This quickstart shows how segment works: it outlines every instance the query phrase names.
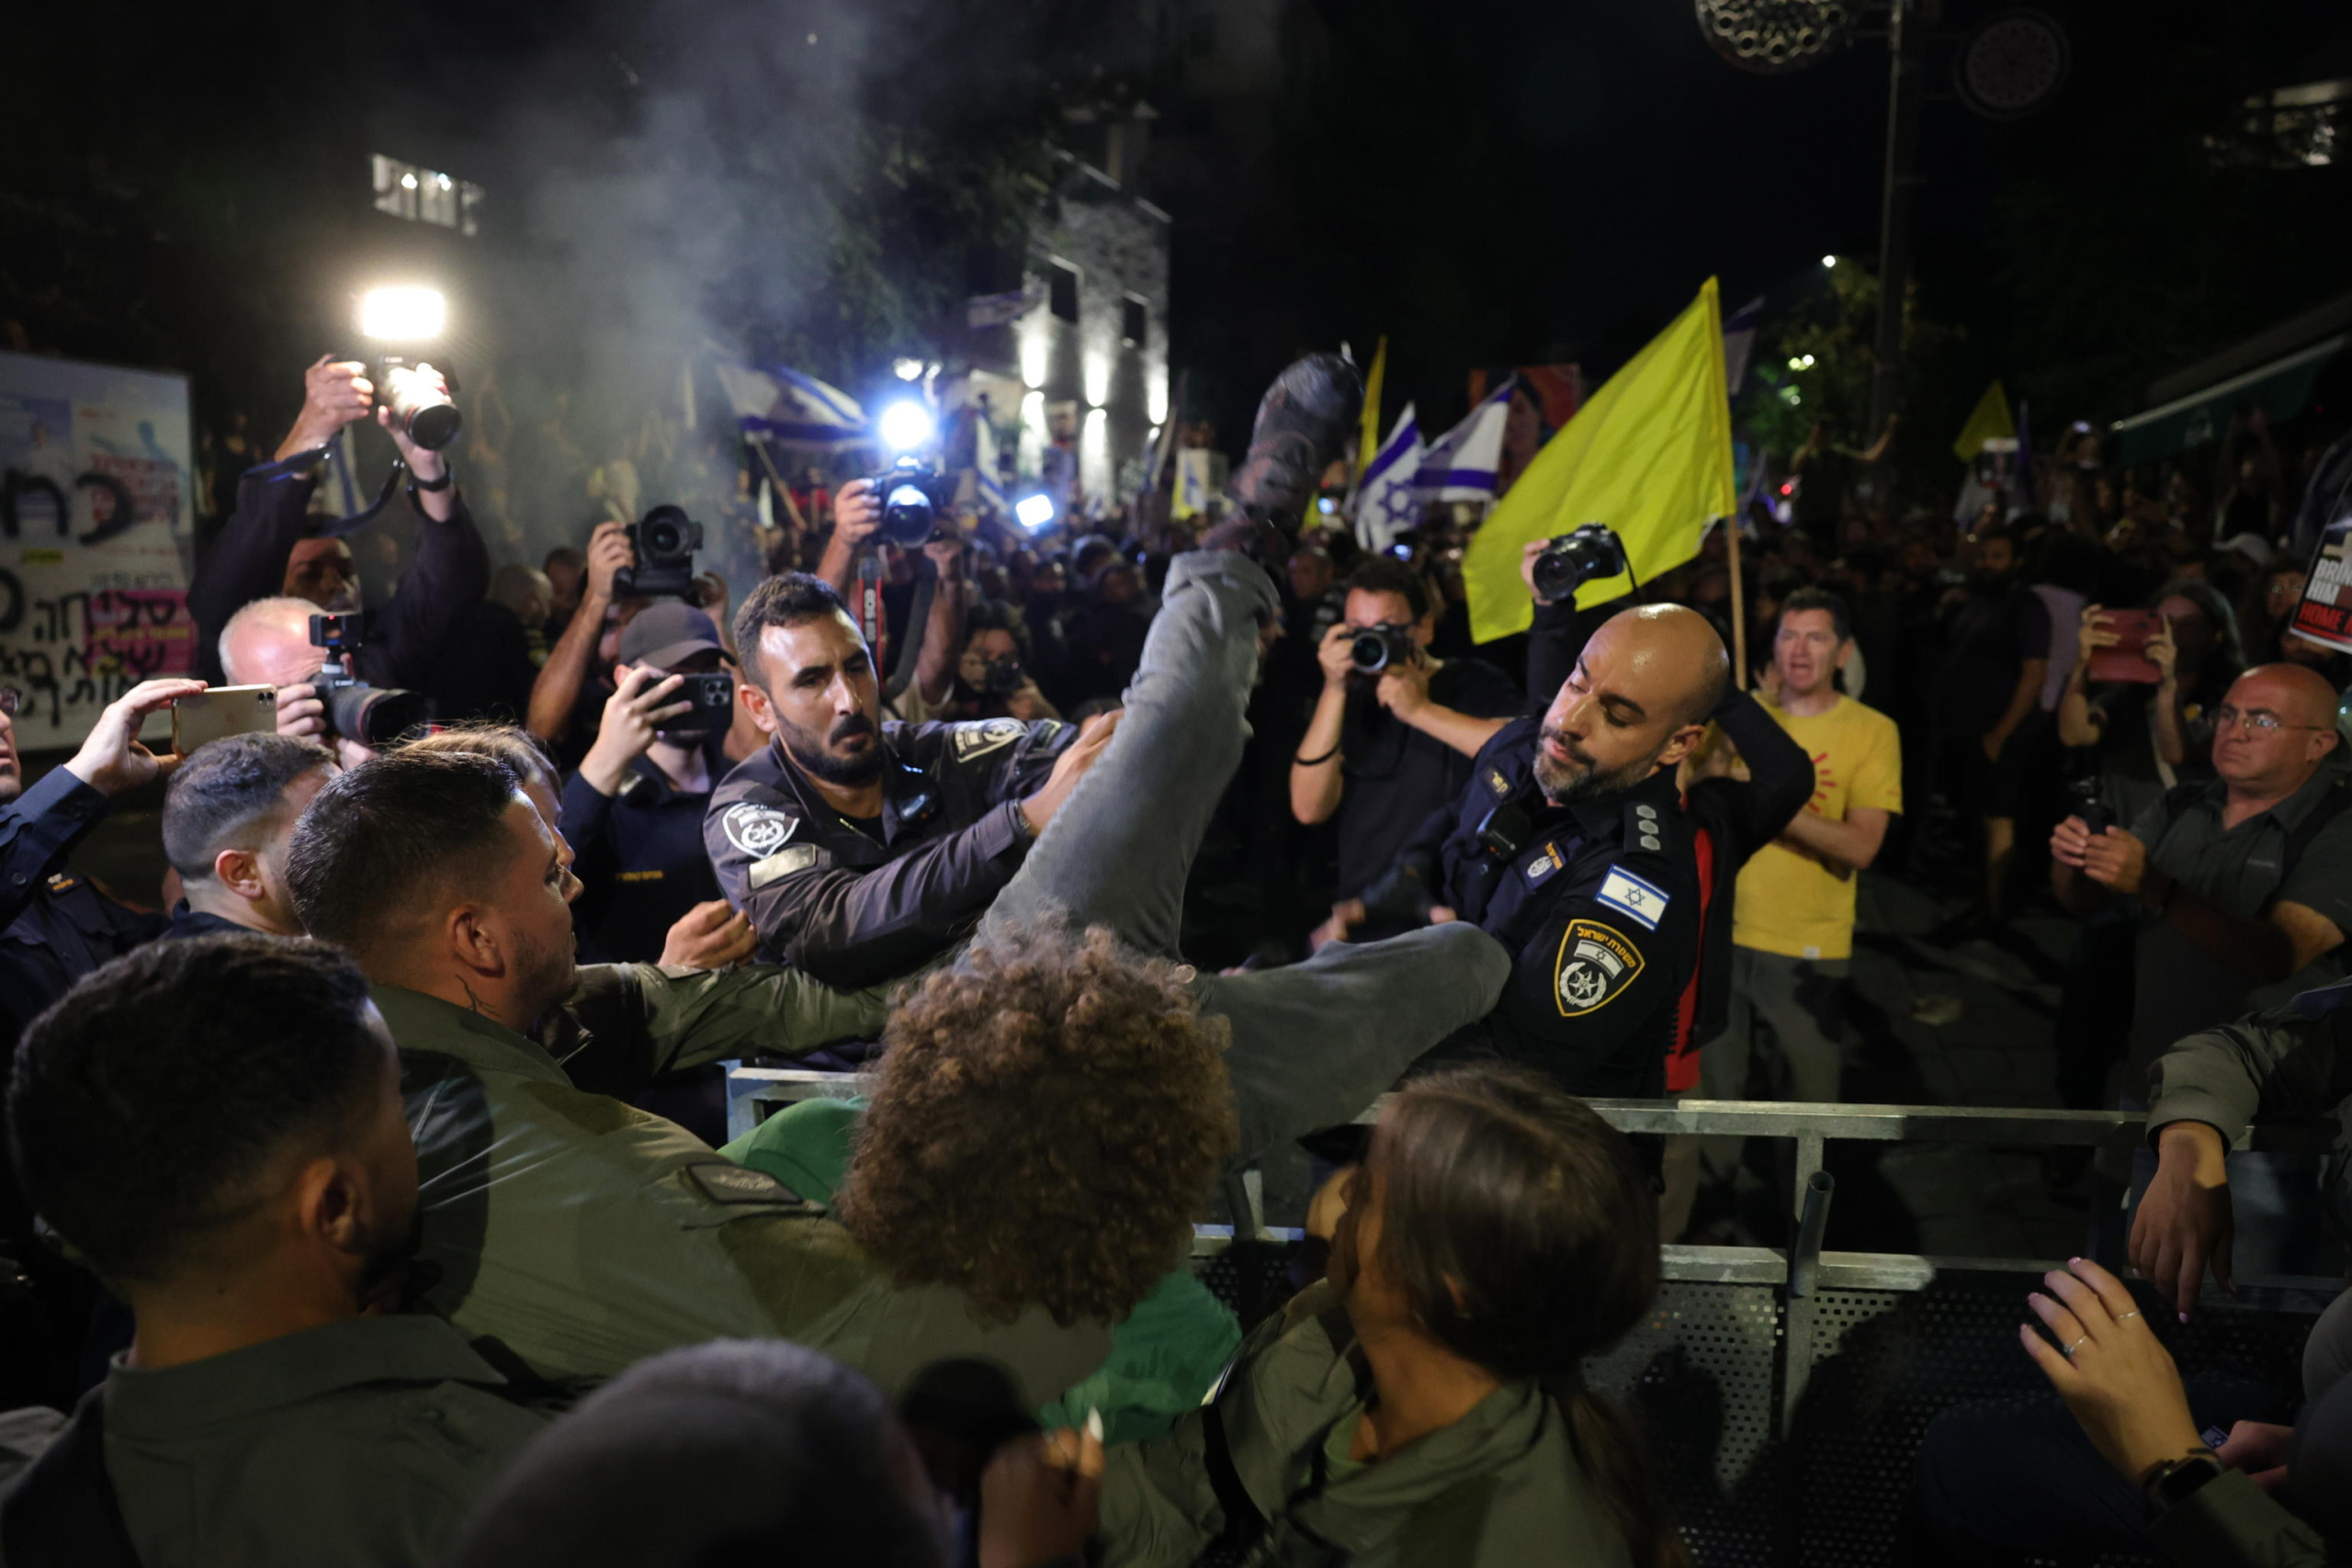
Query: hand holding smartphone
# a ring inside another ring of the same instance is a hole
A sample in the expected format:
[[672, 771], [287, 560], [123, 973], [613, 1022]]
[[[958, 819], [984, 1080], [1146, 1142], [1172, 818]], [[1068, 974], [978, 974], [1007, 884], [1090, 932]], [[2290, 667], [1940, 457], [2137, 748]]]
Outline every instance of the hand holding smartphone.
[[2149, 640], [2164, 632], [2164, 617], [2159, 610], [2104, 610], [2097, 616], [2098, 626], [2116, 636], [2116, 644], [2091, 652], [2086, 677], [2093, 682], [2122, 682], [2154, 684], [2162, 680], [2162, 671], [2144, 652]]

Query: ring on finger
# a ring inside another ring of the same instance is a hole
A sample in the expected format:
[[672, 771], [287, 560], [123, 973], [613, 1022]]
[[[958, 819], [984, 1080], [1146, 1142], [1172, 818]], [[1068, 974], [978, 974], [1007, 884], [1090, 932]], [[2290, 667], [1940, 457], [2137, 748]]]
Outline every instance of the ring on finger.
[[2082, 1345], [2087, 1342], [2089, 1337], [2086, 1335], [2079, 1337], [2072, 1343], [2062, 1348], [2062, 1354], [2070, 1360], [2074, 1358], [2076, 1352]]
[[2117, 1317], [2116, 1321], [2120, 1323], [2133, 1318], [2142, 1317], [2141, 1310], [2135, 1309]]

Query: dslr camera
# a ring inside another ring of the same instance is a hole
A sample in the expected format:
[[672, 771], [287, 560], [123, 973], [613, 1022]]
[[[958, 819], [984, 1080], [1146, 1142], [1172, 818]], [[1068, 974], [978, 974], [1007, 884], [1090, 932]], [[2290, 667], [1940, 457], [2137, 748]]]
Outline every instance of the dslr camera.
[[918, 548], [940, 535], [939, 513], [948, 498], [948, 486], [936, 468], [911, 455], [905, 455], [870, 479], [882, 512], [878, 536], [888, 542], [908, 549]]
[[1545, 600], [1557, 603], [1567, 599], [1584, 583], [1628, 573], [1629, 562], [1621, 539], [1604, 523], [1591, 522], [1549, 541], [1532, 565], [1532, 575], [1536, 591]]
[[1001, 698], [1009, 697], [1020, 690], [1026, 681], [1024, 669], [1017, 656], [989, 660], [980, 687], [981, 692], [986, 695]]
[[381, 402], [390, 410], [394, 421], [411, 442], [429, 451], [447, 448], [462, 428], [462, 417], [447, 392], [404, 357], [388, 355], [379, 357], [374, 380]]
[[431, 722], [431, 701], [421, 694], [400, 689], [376, 688], [352, 673], [351, 660], [362, 645], [356, 614], [314, 614], [309, 617], [310, 642], [326, 651], [326, 661], [311, 681], [325, 708], [329, 733], [379, 750], [411, 730]]
[[1411, 625], [1384, 624], [1356, 632], [1351, 646], [1351, 660], [1353, 670], [1361, 674], [1376, 675], [1391, 667], [1411, 664], [1418, 650]]
[[666, 504], [651, 508], [640, 522], [628, 525], [626, 531], [636, 557], [632, 565], [615, 573], [614, 592], [619, 596], [682, 599], [691, 604], [697, 602], [698, 592], [694, 582], [694, 555], [703, 543], [703, 528], [678, 506]]

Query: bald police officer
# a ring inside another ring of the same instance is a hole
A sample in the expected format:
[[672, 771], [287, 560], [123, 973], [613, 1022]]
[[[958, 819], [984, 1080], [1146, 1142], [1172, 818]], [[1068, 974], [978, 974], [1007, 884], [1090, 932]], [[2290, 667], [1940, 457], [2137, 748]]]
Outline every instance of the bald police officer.
[[1596, 630], [1545, 714], [1500, 729], [1474, 760], [1470, 780], [1452, 806], [1435, 814], [1367, 896], [1335, 910], [1330, 935], [1363, 919], [1474, 922], [1515, 955], [1513, 975], [1493, 1011], [1447, 1043], [1448, 1055], [1486, 1048], [1541, 1068], [1580, 1095], [1658, 1097], [1678, 1002], [1696, 966], [1700, 934], [1698, 871], [1675, 775], [1729, 684], [1729, 660], [1713, 626], [1694, 610], [1657, 604], [1621, 612]]

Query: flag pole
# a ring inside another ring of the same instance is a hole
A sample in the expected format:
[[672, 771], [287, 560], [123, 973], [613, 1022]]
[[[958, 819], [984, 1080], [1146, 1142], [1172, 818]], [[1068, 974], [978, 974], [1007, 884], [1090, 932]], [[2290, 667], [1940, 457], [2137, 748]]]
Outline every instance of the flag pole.
[[1735, 515], [1722, 520], [1727, 531], [1727, 558], [1731, 603], [1734, 679], [1737, 690], [1747, 690], [1747, 663], [1746, 651], [1745, 598], [1742, 582], [1739, 519]]

